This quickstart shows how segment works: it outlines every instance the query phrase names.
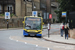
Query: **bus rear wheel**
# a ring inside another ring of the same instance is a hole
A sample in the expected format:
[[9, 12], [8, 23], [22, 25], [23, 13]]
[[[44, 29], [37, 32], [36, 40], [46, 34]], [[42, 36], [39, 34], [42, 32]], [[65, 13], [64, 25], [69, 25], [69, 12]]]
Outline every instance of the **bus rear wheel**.
[[26, 35], [24, 35], [24, 37], [29, 37]]

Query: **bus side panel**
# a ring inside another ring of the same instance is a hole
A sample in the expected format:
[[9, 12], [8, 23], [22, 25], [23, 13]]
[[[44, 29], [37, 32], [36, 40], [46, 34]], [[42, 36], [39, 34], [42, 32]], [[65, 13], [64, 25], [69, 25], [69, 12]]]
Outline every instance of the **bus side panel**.
[[28, 33], [26, 33], [23, 29], [23, 35], [27, 35], [28, 37]]

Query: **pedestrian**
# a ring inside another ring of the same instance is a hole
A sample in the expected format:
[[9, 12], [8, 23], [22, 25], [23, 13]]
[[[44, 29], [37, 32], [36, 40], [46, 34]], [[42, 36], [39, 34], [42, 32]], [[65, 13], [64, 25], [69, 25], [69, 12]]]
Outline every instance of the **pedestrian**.
[[66, 40], [66, 36], [68, 40], [68, 32], [69, 28], [66, 24], [64, 29], [65, 31], [65, 38]]
[[51, 25], [51, 21], [49, 21], [50, 26]]
[[52, 23], [48, 22], [48, 27], [49, 31], [51, 28], [51, 24]]
[[51, 28], [51, 26], [49, 22], [48, 23], [48, 38], [50, 34], [49, 33], [49, 32]]
[[60, 26], [60, 32], [62, 38], [63, 36], [64, 26], [62, 22]]

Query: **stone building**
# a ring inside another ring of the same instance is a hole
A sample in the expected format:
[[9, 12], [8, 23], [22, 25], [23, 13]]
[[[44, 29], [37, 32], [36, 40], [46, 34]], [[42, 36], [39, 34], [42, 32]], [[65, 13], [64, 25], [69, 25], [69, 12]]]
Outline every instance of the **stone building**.
[[53, 24], [55, 18], [55, 22], [57, 20], [57, 16], [55, 12], [54, 11], [58, 9], [58, 2], [55, 0], [42, 0], [39, 2], [41, 2], [40, 6], [41, 5], [40, 7], [42, 12], [42, 16], [43, 18], [45, 23], [47, 23], [47, 22], [49, 19], [49, 14], [52, 14], [52, 18], [51, 21]]
[[39, 4], [41, 5], [40, 8], [42, 12], [43, 22], [46, 23], [47, 23], [48, 18], [49, 20], [50, 8], [51, 10], [50, 6], [51, 8], [50, 4], [50, 0], [40, 0], [41, 3]]
[[0, 14], [7, 12], [14, 13], [15, 15], [15, 0], [0, 0]]
[[[5, 14], [5, 12], [10, 12], [10, 13], [15, 15], [11, 18], [10, 17], [9, 23], [9, 27], [22, 27], [23, 25], [22, 26], [23, 17], [26, 16], [32, 16], [32, 11], [38, 11], [38, 16], [40, 13], [40, 16], [42, 16], [42, 12], [40, 10], [40, 0], [0, 0], [0, 28], [1, 28], [5, 27], [3, 28], [7, 27], [7, 23], [5, 17], [6, 16], [1, 16], [1, 14]], [[19, 17], [16, 17], [17, 16]]]
[[37, 11], [37, 15], [40, 16], [42, 16], [42, 12], [40, 8], [42, 6], [40, 4], [42, 3], [40, 1], [42, 0], [31, 0], [34, 1], [32, 3], [32, 5], [33, 3], [32, 8], [33, 6], [32, 11]]
[[28, 16], [32, 15], [32, 1], [19, 0], [15, 0], [15, 12], [17, 16], [22, 17], [27, 16], [30, 15]]
[[57, 0], [51, 0], [51, 9], [52, 19], [51, 20], [54, 24], [57, 20], [57, 16], [55, 12], [53, 11], [58, 10], [59, 2], [58, 4]]
[[4, 14], [6, 12], [10, 12], [12, 15], [12, 13], [19, 17], [29, 16], [32, 15], [32, 11], [37, 11], [39, 12], [37, 13], [42, 15], [42, 12], [40, 10], [40, 0], [0, 0], [0, 14]]
[[25, 16], [32, 16], [32, 11], [37, 11], [38, 13], [37, 12], [38, 16], [42, 16], [44, 20], [44, 22], [48, 22], [47, 21], [49, 18], [49, 14], [52, 14], [52, 18], [51, 21], [54, 22], [54, 18], [56, 22], [57, 18], [55, 11], [54, 13], [54, 10], [58, 9], [58, 2], [55, 0], [0, 0], [0, 14], [4, 14], [6, 12], [10, 12], [12, 15], [12, 13], [21, 18], [23, 18]]

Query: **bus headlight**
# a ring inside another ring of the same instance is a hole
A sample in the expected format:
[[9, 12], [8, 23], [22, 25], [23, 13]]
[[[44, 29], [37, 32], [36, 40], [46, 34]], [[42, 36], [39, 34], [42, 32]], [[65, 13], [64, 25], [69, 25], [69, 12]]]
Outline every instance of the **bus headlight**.
[[39, 31], [38, 34], [42, 34], [42, 31]]

